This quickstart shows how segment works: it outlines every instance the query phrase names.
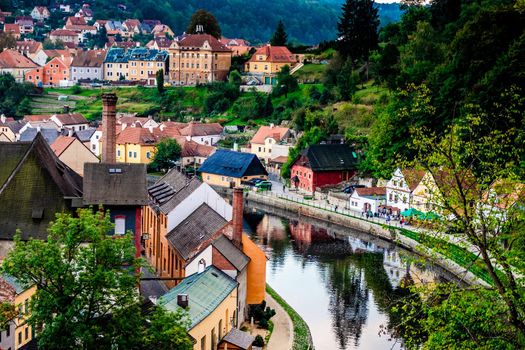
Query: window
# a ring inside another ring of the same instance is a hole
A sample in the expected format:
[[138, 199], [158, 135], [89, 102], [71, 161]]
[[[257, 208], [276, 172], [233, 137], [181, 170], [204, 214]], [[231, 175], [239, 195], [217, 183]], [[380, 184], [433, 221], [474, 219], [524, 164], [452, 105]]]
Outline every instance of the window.
[[203, 336], [201, 339], [201, 350], [206, 350], [206, 336]]
[[115, 216], [115, 234], [118, 235], [124, 235], [125, 233], [125, 216], [121, 215], [117, 215], [119, 216]]
[[151, 153], [150, 152], [146, 152], [146, 158], [149, 159], [150, 159]]
[[128, 153], [128, 157], [130, 157], [131, 158], [133, 153], [131, 152], [133, 151], [129, 151]]
[[28, 333], [29, 329], [27, 326], [25, 329], [25, 335], [24, 336], [26, 341], [28, 339], [29, 331]]
[[133, 157], [136, 158], [137, 158], [137, 153], [135, 152], [133, 152]]
[[222, 324], [222, 320], [223, 319], [219, 320], [218, 329], [219, 340], [222, 339], [222, 331], [223, 329]]
[[22, 342], [22, 332], [19, 332], [18, 335], [18, 343], [21, 344]]

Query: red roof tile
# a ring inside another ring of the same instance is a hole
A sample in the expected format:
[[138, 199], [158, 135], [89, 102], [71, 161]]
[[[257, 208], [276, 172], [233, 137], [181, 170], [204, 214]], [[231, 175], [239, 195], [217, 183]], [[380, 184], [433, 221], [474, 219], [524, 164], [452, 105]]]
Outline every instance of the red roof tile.
[[86, 118], [81, 114], [79, 113], [71, 113], [69, 114], [59, 114], [53, 115], [64, 125], [87, 124], [88, 122]]
[[278, 142], [282, 140], [286, 136], [290, 129], [285, 127], [265, 126], [261, 126], [256, 133], [252, 138], [250, 142], [258, 144], [264, 144], [265, 140], [269, 137], [274, 138]]
[[148, 145], [152, 145], [156, 144], [158, 137], [152, 133], [147, 128], [135, 127], [128, 127], [121, 131], [117, 138], [116, 144], [131, 144]]
[[180, 130], [181, 135], [186, 136], [198, 136], [217, 135], [221, 134], [224, 128], [220, 124], [216, 123], [206, 123], [190, 122], [187, 126], [181, 129]]
[[201, 48], [204, 44], [207, 41], [213, 51], [228, 52], [232, 51], [214, 37], [208, 34], [191, 34], [186, 36], [177, 43], [180, 47], [189, 48]]
[[258, 56], [262, 55], [266, 56], [266, 62], [284, 62], [293, 63], [297, 62], [295, 56], [289, 51], [287, 47], [283, 46], [275, 46], [268, 45], [258, 48], [254, 54], [249, 61], [252, 62], [261, 62], [260, 60], [256, 60]]
[[61, 135], [51, 144], [51, 148], [55, 154], [59, 157], [75, 140], [75, 138]]
[[22, 41], [18, 41], [16, 42], [16, 46], [18, 51], [27, 52], [32, 54], [38, 52], [43, 47], [41, 42], [38, 42], [34, 40], [26, 40]]
[[31, 68], [31, 69], [39, 67], [39, 66], [29, 59], [17, 51], [11, 49], [7, 49], [0, 53], [0, 68]]
[[20, 34], [20, 26], [17, 24], [4, 24], [4, 32], [9, 33]]
[[361, 196], [385, 196], [386, 194], [386, 187], [367, 187], [363, 188], [357, 188], [355, 189], [358, 195]]

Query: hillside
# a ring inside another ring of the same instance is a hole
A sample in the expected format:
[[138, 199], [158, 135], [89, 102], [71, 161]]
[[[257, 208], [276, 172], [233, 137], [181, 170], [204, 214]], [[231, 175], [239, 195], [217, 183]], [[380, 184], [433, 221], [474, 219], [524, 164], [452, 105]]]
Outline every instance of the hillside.
[[[249, 1], [235, 0], [146, 0], [139, 1], [129, 0], [114, 2], [106, 0], [94, 0], [90, 2], [96, 18], [103, 19], [113, 18], [118, 19], [136, 18], [141, 19], [158, 19], [167, 24], [177, 33], [181, 33], [185, 31], [190, 18], [195, 10], [202, 8], [212, 12], [220, 22], [223, 34], [228, 37], [239, 37], [247, 39], [255, 44], [268, 41], [280, 19], [284, 21], [291, 41], [306, 44], [316, 44], [324, 40], [334, 40], [336, 35], [336, 26], [341, 7], [341, 1], [323, 0], [319, 1], [303, 0], [286, 0], [276, 1], [254, 0]], [[380, 18], [383, 24], [399, 20], [401, 12], [398, 4], [378, 4]], [[12, 11], [23, 9], [30, 11], [36, 3], [45, 5], [46, 1], [22, 0], [10, 0]], [[78, 2], [71, 0], [62, 1], [78, 7]], [[125, 11], [117, 8], [117, 4], [123, 4], [127, 7]], [[0, 1], [3, 10], [7, 10], [4, 1]]]

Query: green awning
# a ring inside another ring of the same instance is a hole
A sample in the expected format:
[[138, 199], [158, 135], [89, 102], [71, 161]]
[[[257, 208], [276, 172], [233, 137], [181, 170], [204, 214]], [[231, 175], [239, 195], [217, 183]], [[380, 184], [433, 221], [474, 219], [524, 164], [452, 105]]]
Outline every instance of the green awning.
[[414, 208], [410, 208], [406, 210], [402, 212], [401, 211], [401, 216], [411, 217], [412, 216], [418, 216], [424, 213]]
[[420, 215], [419, 216], [420, 219], [427, 220], [435, 220], [441, 217], [437, 214], [433, 212], [426, 212], [428, 213], [423, 213]]

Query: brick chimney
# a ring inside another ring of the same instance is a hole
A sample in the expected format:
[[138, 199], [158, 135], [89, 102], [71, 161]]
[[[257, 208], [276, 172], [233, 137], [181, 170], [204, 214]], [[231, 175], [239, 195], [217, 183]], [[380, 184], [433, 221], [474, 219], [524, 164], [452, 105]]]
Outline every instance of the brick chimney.
[[233, 216], [232, 220], [233, 224], [232, 243], [240, 249], [242, 249], [242, 242], [243, 220], [244, 203], [243, 200], [243, 189], [240, 187], [235, 187], [233, 191], [233, 201], [232, 205], [233, 209]]
[[116, 106], [118, 98], [115, 93], [104, 93], [102, 96], [103, 105], [102, 122], [102, 131], [103, 135], [102, 148], [102, 163], [116, 163]]

